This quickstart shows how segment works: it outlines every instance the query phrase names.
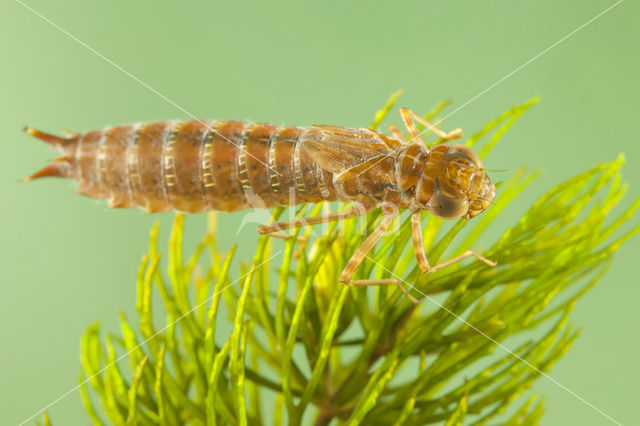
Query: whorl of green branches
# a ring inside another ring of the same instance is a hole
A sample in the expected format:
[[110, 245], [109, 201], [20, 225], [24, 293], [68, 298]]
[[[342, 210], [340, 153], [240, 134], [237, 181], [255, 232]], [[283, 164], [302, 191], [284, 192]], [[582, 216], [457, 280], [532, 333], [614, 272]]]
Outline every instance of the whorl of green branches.
[[[253, 261], [238, 268], [232, 265], [235, 248], [222, 255], [215, 244], [215, 221], [212, 215], [210, 230], [188, 259], [183, 256], [183, 215], [176, 216], [167, 254], [168, 273], [161, 273], [156, 227], [152, 229], [150, 250], [141, 263], [137, 279], [137, 320], [132, 322], [121, 315], [121, 335], [100, 335], [98, 324], [90, 327], [82, 340], [82, 397], [89, 417], [96, 424], [191, 424], [195, 425], [328, 424], [424, 425], [429, 424], [537, 424], [543, 412], [543, 400], [534, 394], [506, 410], [568, 351], [579, 332], [567, 322], [576, 301], [601, 278], [617, 248], [640, 228], [619, 231], [640, 205], [639, 200], [613, 218], [610, 214], [625, 192], [620, 176], [623, 158], [602, 164], [552, 188], [500, 236], [485, 230], [499, 218], [505, 208], [536, 176], [521, 169], [498, 189], [495, 205], [473, 220], [447, 223], [425, 214], [424, 240], [431, 265], [475, 246], [482, 235], [482, 254], [499, 263], [493, 268], [472, 259], [431, 274], [422, 274], [417, 267], [410, 241], [410, 218], [400, 217], [397, 230], [386, 235], [355, 275], [356, 279], [402, 277], [420, 303], [416, 306], [394, 286], [357, 288], [341, 285], [337, 279], [346, 262], [366, 236], [356, 219], [331, 224], [323, 235], [314, 235], [310, 227], [294, 230], [286, 241], [259, 236]], [[525, 110], [536, 102], [535, 98], [500, 115], [467, 141], [484, 157]], [[319, 206], [302, 206], [296, 215], [319, 214]], [[375, 128], [393, 105], [394, 96], [372, 124]], [[164, 306], [156, 306], [152, 317], [152, 293], [158, 291]], [[366, 222], [370, 233], [380, 212], [373, 212]], [[426, 115], [432, 118], [447, 104], [443, 103]], [[230, 334], [223, 325], [226, 320], [234, 324]], [[274, 220], [284, 211], [276, 208]]]

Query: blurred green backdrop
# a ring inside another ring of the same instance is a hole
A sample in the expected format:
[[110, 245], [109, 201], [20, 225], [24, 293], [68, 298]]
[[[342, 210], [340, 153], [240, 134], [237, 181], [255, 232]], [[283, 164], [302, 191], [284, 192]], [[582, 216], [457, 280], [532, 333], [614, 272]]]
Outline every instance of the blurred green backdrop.
[[[30, 6], [197, 117], [246, 119], [296, 125], [323, 123], [365, 127], [391, 92], [404, 87], [401, 104], [423, 112], [442, 99], [453, 99], [455, 109], [611, 5], [612, 0], [511, 2], [507, 0], [442, 2], [303, 1], [259, 2], [64, 1], [28, 0]], [[19, 423], [76, 385], [80, 337], [87, 325], [98, 319], [106, 330], [117, 329], [116, 311], [133, 312], [137, 265], [146, 248], [148, 232], [154, 220], [160, 220], [165, 237], [173, 216], [168, 214], [150, 216], [138, 211], [109, 211], [104, 204], [72, 193], [73, 183], [54, 179], [25, 184], [18, 181], [56, 156], [45, 145], [20, 132], [25, 124], [57, 133], [63, 128], [79, 131], [132, 122], [184, 118], [188, 116], [14, 0], [0, 3], [0, 43], [1, 47], [0, 90], [0, 193], [2, 197], [0, 243], [0, 425]], [[640, 63], [637, 48], [640, 37], [638, 2], [625, 1], [447, 119], [442, 128], [464, 127], [468, 134], [507, 108], [539, 93], [543, 101], [523, 118], [487, 160], [488, 168], [515, 170], [522, 165], [545, 172], [515, 205], [509, 224], [542, 190], [599, 162], [612, 160], [621, 151], [628, 155], [624, 174], [634, 196], [640, 193], [640, 144], [637, 136]], [[579, 303], [572, 320], [585, 329], [570, 353], [550, 372], [552, 377], [623, 424], [640, 424], [638, 397], [640, 347], [638, 267], [639, 238], [625, 246], [605, 279]], [[607, 419], [544, 377], [534, 387], [548, 398], [544, 424], [608, 425]], [[238, 241], [242, 258], [249, 258], [255, 246], [254, 228], [248, 225], [236, 236], [241, 214], [221, 215], [220, 245], [225, 250]], [[75, 425], [87, 423], [77, 390], [48, 409], [56, 424]], [[188, 246], [204, 232], [204, 215], [187, 217]]]

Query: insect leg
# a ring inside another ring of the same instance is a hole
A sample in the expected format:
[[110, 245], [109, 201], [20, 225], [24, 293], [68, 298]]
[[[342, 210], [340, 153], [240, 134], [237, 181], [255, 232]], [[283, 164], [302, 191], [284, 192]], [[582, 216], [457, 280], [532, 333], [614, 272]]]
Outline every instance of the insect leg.
[[411, 115], [411, 111], [406, 108], [400, 108], [401, 117], [406, 128], [409, 133], [410, 138], [409, 140], [414, 143], [424, 143], [424, 141], [422, 140], [413, 120]]
[[[271, 237], [284, 239], [288, 239], [293, 238], [293, 235], [283, 233], [279, 232], [270, 232], [269, 235]], [[302, 236], [297, 236], [296, 240], [301, 243], [307, 243], [308, 239], [306, 237]]]
[[496, 267], [497, 263], [488, 259], [472, 250], [467, 250], [459, 255], [453, 258], [443, 262], [435, 266], [430, 268], [427, 272], [434, 272], [444, 268], [462, 260], [468, 257], [473, 256], [479, 260], [492, 267]]
[[425, 250], [423, 240], [421, 222], [422, 218], [420, 210], [412, 213], [411, 217], [412, 229], [412, 237], [414, 249], [415, 254], [420, 268], [422, 272], [428, 272], [431, 268], [428, 261]]
[[389, 285], [397, 285], [403, 293], [415, 303], [418, 301], [409, 294], [403, 286], [401, 281], [395, 278], [389, 279], [367, 280], [350, 280], [353, 275], [368, 253], [388, 229], [390, 225], [396, 216], [396, 214], [385, 213], [381, 224], [368, 237], [356, 251], [352, 256], [340, 276], [339, 281], [346, 285], [353, 286], [366, 286]]
[[369, 280], [354, 280], [344, 284], [351, 286], [369, 286], [392, 285], [396, 285], [412, 302], [417, 304], [419, 301], [415, 298], [406, 290], [402, 284], [401, 280], [394, 278], [389, 279]]
[[494, 267], [498, 264], [490, 260], [472, 250], [467, 250], [460, 255], [432, 267], [429, 264], [424, 247], [421, 225], [421, 215], [419, 211], [412, 213], [412, 236], [414, 249], [419, 266], [422, 271], [426, 273], [431, 273], [444, 268], [462, 260], [468, 257], [473, 256], [490, 266]]
[[307, 218], [303, 218], [291, 221], [277, 223], [269, 225], [263, 225], [258, 227], [258, 232], [261, 234], [271, 234], [277, 231], [281, 230], [322, 223], [342, 220], [357, 216], [365, 215], [367, 211], [365, 208], [359, 206], [343, 212], [332, 213], [327, 215], [325, 215]]
[[389, 124], [389, 130], [393, 137], [404, 142], [406, 142], [406, 140], [400, 131], [398, 127], [393, 124]]
[[366, 255], [373, 247], [388, 229], [396, 215], [394, 214], [385, 214], [382, 221], [378, 227], [373, 231], [351, 257], [340, 276], [339, 281], [343, 283], [348, 284], [356, 269], [362, 262]]
[[447, 141], [455, 139], [463, 138], [463, 133], [462, 129], [458, 128], [453, 130], [449, 132], [445, 132], [418, 114], [410, 110], [405, 109], [403, 112], [401, 109], [401, 113], [409, 115], [409, 120], [414, 119], [438, 135], [439, 138], [443, 141]]
[[[295, 238], [299, 244], [296, 250], [293, 254], [293, 259], [298, 259], [301, 253], [305, 248], [309, 240], [307, 236], [299, 236]], [[272, 232], [267, 235], [270, 237], [278, 238], [287, 240], [293, 238], [293, 235], [288, 234], [280, 232]]]
[[[433, 267], [429, 267], [423, 245], [421, 250], [416, 250], [416, 256], [421, 270], [426, 273], [431, 273], [444, 268], [462, 260], [468, 257], [472, 256], [492, 267], [496, 267], [497, 263], [490, 260], [472, 250], [467, 250], [460, 255], [439, 264]], [[411, 296], [402, 284], [403, 284], [401, 280], [394, 278], [389, 279], [369, 280], [355, 280], [343, 283], [347, 285], [358, 286], [394, 285], [397, 285], [406, 296], [415, 303], [418, 303], [418, 300]], [[423, 265], [421, 258], [425, 260]], [[414, 248], [415, 246], [415, 239], [414, 241]]]

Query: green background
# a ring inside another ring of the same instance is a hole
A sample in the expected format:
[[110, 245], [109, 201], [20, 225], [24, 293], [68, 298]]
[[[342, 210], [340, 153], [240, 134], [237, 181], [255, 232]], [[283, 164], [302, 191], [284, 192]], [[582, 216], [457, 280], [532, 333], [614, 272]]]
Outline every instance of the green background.
[[[299, 125], [326, 123], [359, 127], [368, 125], [375, 111], [395, 89], [406, 89], [400, 103], [422, 113], [442, 99], [452, 98], [458, 107], [613, 4], [609, 0], [533, 1], [442, 1], [199, 2], [28, 0], [30, 6], [197, 117], [245, 119]], [[0, 424], [18, 424], [76, 385], [80, 335], [96, 319], [108, 330], [117, 330], [117, 310], [133, 313], [137, 265], [146, 248], [148, 232], [154, 220], [160, 220], [164, 242], [173, 215], [146, 215], [137, 210], [108, 210], [103, 203], [74, 194], [72, 182], [51, 179], [25, 184], [18, 180], [45, 165], [56, 154], [21, 132], [25, 123], [54, 133], [64, 129], [82, 131], [118, 124], [180, 118], [188, 116], [15, 1], [0, 3], [0, 43], [3, 61], [0, 70], [0, 197]], [[442, 128], [464, 127], [468, 134], [509, 107], [539, 94], [543, 101], [524, 117], [486, 161], [489, 168], [510, 170], [498, 178], [506, 180], [520, 165], [545, 172], [505, 217], [505, 226], [512, 223], [534, 198], [553, 184], [625, 151], [628, 161], [624, 171], [633, 198], [640, 193], [640, 142], [638, 136], [640, 9], [637, 2], [627, 0], [448, 118]], [[636, 237], [619, 252], [610, 273], [578, 304], [572, 320], [585, 330], [568, 355], [551, 371], [551, 377], [623, 424], [640, 424], [638, 393], [640, 353], [638, 263], [640, 239]], [[604, 417], [544, 377], [534, 387], [547, 398], [547, 412], [542, 424], [612, 424]], [[221, 214], [220, 244], [223, 251], [238, 241], [241, 257], [248, 258], [256, 246], [252, 225], [235, 234], [242, 214]], [[88, 424], [77, 390], [48, 409], [56, 425]], [[188, 245], [204, 232], [204, 215], [187, 217]]]

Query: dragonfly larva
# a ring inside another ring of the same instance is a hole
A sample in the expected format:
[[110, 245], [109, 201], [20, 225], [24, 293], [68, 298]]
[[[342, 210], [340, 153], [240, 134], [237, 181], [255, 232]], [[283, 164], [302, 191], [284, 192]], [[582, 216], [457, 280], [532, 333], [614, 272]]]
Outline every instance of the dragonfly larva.
[[[471, 218], [485, 210], [495, 198], [495, 190], [478, 156], [465, 145], [445, 143], [463, 136], [459, 129], [446, 133], [410, 110], [401, 109], [401, 116], [410, 136], [407, 141], [394, 126], [391, 137], [372, 130], [323, 125], [306, 128], [236, 121], [199, 121], [165, 122], [120, 126], [62, 137], [27, 128], [28, 133], [48, 143], [64, 154], [48, 166], [25, 179], [51, 176], [71, 178], [79, 183], [78, 192], [93, 198], [109, 200], [109, 207], [140, 207], [148, 212], [179, 211], [191, 213], [215, 210], [228, 211], [340, 200], [355, 202], [355, 207], [347, 211], [258, 227], [260, 233], [276, 235], [279, 230], [360, 216], [380, 206], [384, 213], [382, 221], [351, 257], [340, 277], [340, 281], [349, 285], [396, 285], [415, 302], [397, 279], [367, 280], [351, 280], [355, 270], [388, 228], [401, 209], [411, 210], [413, 244], [420, 269], [425, 272], [432, 272], [472, 255], [491, 266], [496, 264], [471, 250], [433, 267], [429, 265], [422, 240], [421, 211], [428, 210], [431, 214], [444, 219]], [[421, 139], [414, 120], [426, 126], [439, 136], [439, 143], [429, 149]]]

